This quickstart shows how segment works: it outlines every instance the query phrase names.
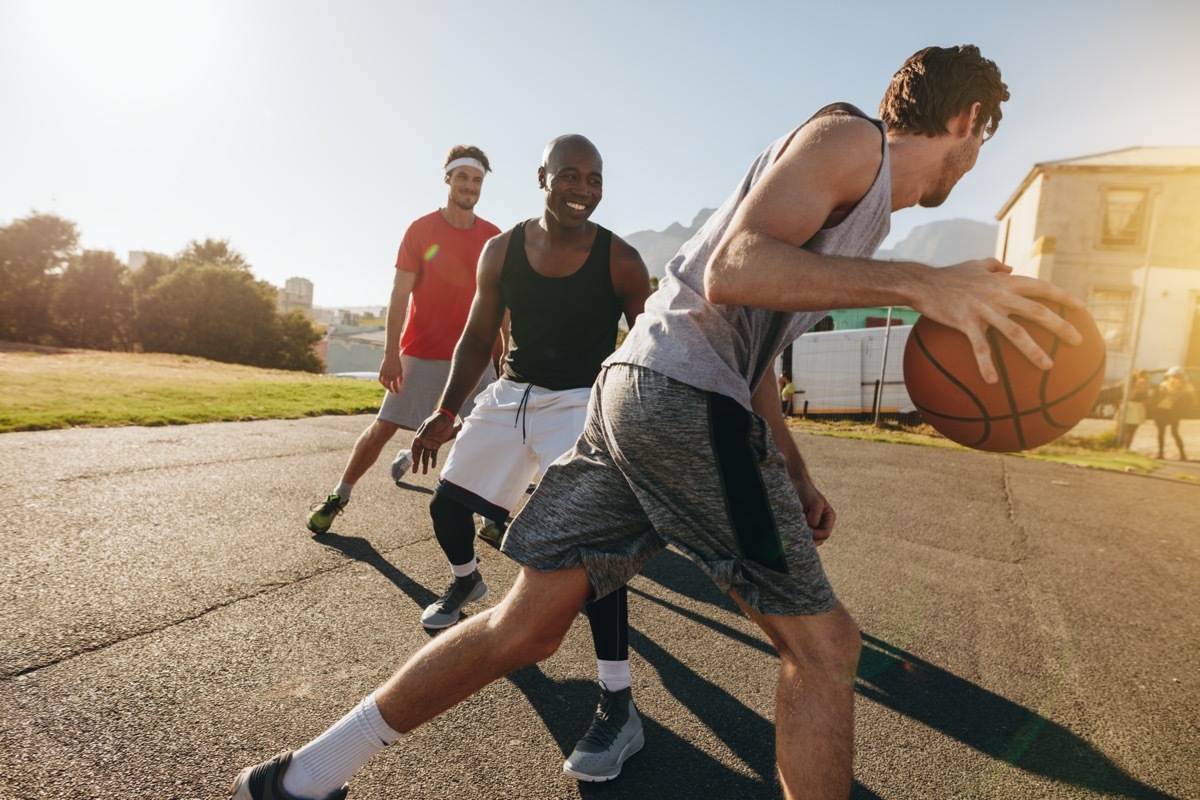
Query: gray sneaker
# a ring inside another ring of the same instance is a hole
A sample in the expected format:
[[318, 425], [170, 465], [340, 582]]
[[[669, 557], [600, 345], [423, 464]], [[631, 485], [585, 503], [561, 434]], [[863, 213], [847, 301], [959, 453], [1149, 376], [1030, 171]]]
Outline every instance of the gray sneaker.
[[485, 598], [489, 591], [488, 587], [481, 576], [477, 568], [471, 575], [455, 579], [448, 589], [437, 601], [426, 608], [421, 618], [422, 626], [431, 629], [441, 629], [451, 626], [459, 620], [462, 608], [468, 603]]
[[401, 484], [411, 468], [413, 463], [413, 459], [411, 450], [405, 449], [399, 452], [393, 461], [390, 468], [390, 473], [393, 480], [397, 485]]
[[632, 700], [631, 687], [610, 693], [601, 682], [601, 697], [590, 727], [563, 765], [563, 773], [580, 781], [597, 782], [611, 780], [619, 775], [624, 762], [644, 746], [643, 725]]
[[[283, 777], [290, 763], [292, 752], [284, 752], [265, 762], [242, 770], [232, 782], [229, 792], [230, 800], [297, 800], [292, 796], [283, 790]], [[329, 796], [326, 800], [346, 800], [349, 785], [344, 785], [341, 789]]]

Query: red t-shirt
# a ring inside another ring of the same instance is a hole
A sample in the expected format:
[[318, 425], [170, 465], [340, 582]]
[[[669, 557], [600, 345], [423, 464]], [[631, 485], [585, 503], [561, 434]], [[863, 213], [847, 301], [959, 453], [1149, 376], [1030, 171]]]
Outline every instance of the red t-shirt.
[[449, 224], [438, 210], [414, 221], [406, 232], [399, 249], [396, 268], [416, 273], [417, 277], [408, 303], [406, 320], [400, 341], [400, 353], [423, 359], [449, 360], [465, 325], [476, 288], [476, 268], [481, 251], [487, 240], [500, 233], [499, 228], [476, 215], [473, 228], [462, 230]]

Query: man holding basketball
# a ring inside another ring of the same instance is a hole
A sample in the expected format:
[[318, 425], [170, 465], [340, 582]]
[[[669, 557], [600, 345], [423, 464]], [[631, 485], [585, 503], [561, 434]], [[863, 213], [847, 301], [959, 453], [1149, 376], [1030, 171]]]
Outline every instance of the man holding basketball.
[[[985, 380], [997, 380], [985, 333], [992, 326], [1035, 363], [1048, 368], [1050, 359], [1011, 317], [1024, 318], [1075, 344], [1079, 334], [1036, 298], [1080, 306], [1064, 292], [1039, 280], [1011, 275], [1009, 268], [991, 259], [937, 269], [914, 263], [873, 261], [869, 257], [888, 233], [890, 212], [914, 205], [937, 206], [975, 162], [981, 145], [996, 129], [1008, 92], [995, 65], [970, 45], [918, 51], [894, 77], [875, 121], [848, 104], [830, 105], [770, 145], [753, 163], [739, 187], [667, 266], [667, 273], [622, 347], [610, 357], [593, 390], [587, 424], [573, 451], [551, 467], [509, 530], [503, 549], [524, 568], [503, 602], [434, 639], [336, 725], [364, 732], [339, 758], [329, 796], [375, 752], [503, 675], [553, 654], [583, 604], [622, 585], [668, 543], [695, 561], [763, 629], [781, 655], [775, 741], [781, 783], [786, 797], [847, 798], [852, 782], [854, 680], [861, 643], [857, 625], [835, 596], [815, 550], [834, 527], [835, 513], [813, 481], [782, 417], [772, 365], [778, 352], [832, 309], [905, 304], [967, 335]], [[285, 755], [241, 772], [232, 788], [237, 798], [267, 798], [289, 762]]]

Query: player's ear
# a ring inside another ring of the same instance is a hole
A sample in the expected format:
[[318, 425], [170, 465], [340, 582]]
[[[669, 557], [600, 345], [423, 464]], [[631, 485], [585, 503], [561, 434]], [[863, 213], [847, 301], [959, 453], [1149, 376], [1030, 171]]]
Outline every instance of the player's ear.
[[947, 126], [950, 133], [957, 138], [966, 138], [974, 134], [976, 123], [981, 112], [981, 103], [977, 101], [950, 119]]
[[546, 170], [544, 166], [540, 166], [538, 169], [538, 185], [540, 189], [546, 189]]

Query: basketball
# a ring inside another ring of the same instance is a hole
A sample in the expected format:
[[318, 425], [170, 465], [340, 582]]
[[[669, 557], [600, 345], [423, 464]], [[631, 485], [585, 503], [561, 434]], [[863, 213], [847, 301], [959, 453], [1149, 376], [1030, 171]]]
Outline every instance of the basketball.
[[1035, 341], [1055, 362], [1049, 371], [1039, 369], [992, 327], [987, 334], [1000, 380], [995, 384], [984, 383], [966, 335], [923, 316], [916, 321], [906, 345], [903, 363], [904, 381], [911, 399], [924, 421], [948, 438], [967, 447], [990, 452], [1017, 452], [1047, 444], [1073, 428], [1092, 408], [1105, 377], [1106, 349], [1098, 328], [1088, 312], [1048, 302], [1042, 302], [1078, 329], [1084, 341], [1077, 345], [1068, 344], [1031, 321], [1020, 321]]

